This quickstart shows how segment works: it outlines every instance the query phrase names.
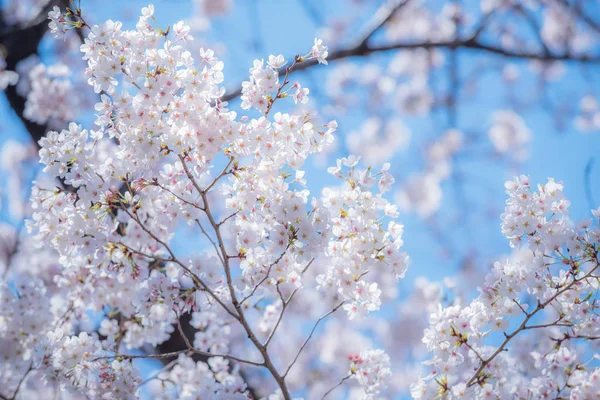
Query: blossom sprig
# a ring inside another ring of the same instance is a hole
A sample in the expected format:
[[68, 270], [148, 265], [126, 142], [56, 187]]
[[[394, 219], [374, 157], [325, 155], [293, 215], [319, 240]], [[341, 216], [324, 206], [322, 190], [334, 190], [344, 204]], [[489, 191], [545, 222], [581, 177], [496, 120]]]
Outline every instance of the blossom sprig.
[[[290, 83], [289, 76], [296, 66], [311, 59], [316, 59], [320, 63], [327, 64], [326, 59], [328, 55], [328, 48], [322, 44], [322, 40], [315, 38], [315, 43], [311, 51], [303, 56], [296, 55], [292, 63], [288, 67], [283, 55], [271, 56], [265, 69], [263, 60], [260, 61], [256, 60], [253, 67], [250, 70], [251, 73], [250, 80], [242, 83], [242, 108], [246, 110], [254, 108], [264, 113], [266, 118], [276, 100], [288, 97], [288, 92], [292, 89], [297, 89], [293, 95], [294, 103], [306, 104], [308, 101], [309, 88], [304, 88], [297, 82], [285, 91], [284, 88]], [[283, 80], [280, 84], [279, 77], [283, 74]]]
[[77, 6], [75, 3], [76, 0], [70, 0], [69, 4], [65, 8], [64, 13], [58, 6], [54, 6], [52, 10], [48, 13], [49, 25], [52, 34], [57, 38], [65, 38], [68, 31], [72, 29], [78, 29], [84, 27], [91, 28], [84, 19], [82, 13], [79, 0]]

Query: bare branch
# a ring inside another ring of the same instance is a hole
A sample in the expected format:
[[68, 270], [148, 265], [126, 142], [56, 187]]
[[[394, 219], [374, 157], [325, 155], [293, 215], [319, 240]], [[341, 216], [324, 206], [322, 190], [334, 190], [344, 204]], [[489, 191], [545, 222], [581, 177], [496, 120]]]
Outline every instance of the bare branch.
[[[277, 321], [270, 334], [264, 344], [265, 349], [266, 348], [274, 336], [278, 327], [279, 327], [280, 323], [283, 318], [285, 311], [293, 299], [295, 295], [298, 291], [300, 287], [296, 287], [293, 291], [289, 296], [287, 300], [284, 299], [282, 294], [279, 288], [279, 282], [276, 287], [282, 302], [282, 309]], [[313, 258], [302, 271], [303, 275], [313, 262], [315, 258]]]
[[212, 238], [204, 228], [199, 219], [195, 219], [195, 221], [200, 228], [202, 232], [207, 238], [213, 246], [217, 255], [222, 263], [224, 262], [223, 257], [220, 252], [217, 246], [217, 245]]
[[368, 41], [370, 40], [375, 33], [387, 23], [388, 23], [397, 11], [407, 4], [411, 0], [406, 0], [402, 1], [398, 0], [388, 0], [376, 11], [370, 21], [366, 25], [363, 34], [360, 35], [361, 38], [356, 47], [362, 47], [367, 46]]
[[216, 177], [214, 179], [207, 187], [204, 191], [205, 192], [209, 192], [214, 185], [224, 176], [231, 173], [233, 171], [228, 171], [229, 166], [230, 167], [234, 160], [233, 158], [230, 158], [227, 164], [220, 174]]
[[312, 337], [316, 329], [322, 320], [326, 319], [330, 315], [334, 313], [340, 308], [341, 308], [345, 301], [343, 301], [340, 303], [331, 310], [319, 318], [314, 325], [310, 333], [298, 351], [293, 360], [286, 370], [283, 376], [285, 378], [299, 357], [301, 353], [304, 349]]
[[343, 384], [347, 379], [351, 378], [352, 374], [349, 374], [340, 380], [336, 385], [331, 388], [322, 396], [321, 400], [325, 399], [327, 396], [337, 388]]
[[177, 322], [178, 331], [184, 342], [189, 350], [191, 350], [193, 349], [193, 345], [192, 345], [187, 337], [187, 336], [183, 330], [181, 323], [181, 319], [178, 315]]
[[[467, 39], [459, 39], [447, 41], [431, 42], [396, 43], [376, 46], [366, 46], [358, 47], [356, 46], [331, 52], [327, 58], [328, 61], [332, 61], [341, 60], [354, 57], [363, 57], [372, 54], [404, 49], [441, 49], [445, 48], [464, 49], [486, 52], [503, 56], [509, 58], [543, 61], [568, 61], [590, 63], [600, 63], [600, 57], [591, 55], [554, 54], [550, 54], [527, 51], [518, 51], [504, 48], [494, 45], [484, 44], [477, 39], [472, 37]], [[318, 61], [310, 59], [294, 67], [294, 71], [301, 71], [318, 65]], [[226, 94], [220, 99], [223, 101], [231, 101], [241, 95], [241, 89], [237, 89]], [[284, 76], [286, 73], [286, 68], [279, 69], [279, 76]]]
[[571, 4], [565, 0], [554, 0], [563, 6], [568, 10], [574, 12], [577, 17], [578, 17], [586, 24], [592, 29], [600, 33], [600, 24], [596, 21], [591, 18], [591, 16], [586, 13], [581, 9], [580, 5]]
[[14, 393], [13, 394], [11, 398], [8, 400], [12, 400], [16, 399], [16, 397], [23, 383], [28, 375], [33, 369], [33, 364], [30, 364], [30, 365], [27, 370], [24, 374], [19, 381]]

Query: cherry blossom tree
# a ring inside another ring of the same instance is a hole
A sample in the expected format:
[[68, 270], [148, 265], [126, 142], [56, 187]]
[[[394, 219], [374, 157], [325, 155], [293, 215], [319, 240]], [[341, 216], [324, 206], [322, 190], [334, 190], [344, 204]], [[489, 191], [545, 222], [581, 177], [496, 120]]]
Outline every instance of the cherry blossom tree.
[[[242, 82], [226, 80], [225, 65], [199, 34], [214, 17], [229, 14], [237, 5], [232, 1], [194, 1], [197, 16], [165, 26], [152, 5], [143, 8], [131, 30], [116, 20], [97, 21], [80, 1], [12, 2], [7, 7], [1, 37], [0, 87], [38, 148], [8, 141], [2, 151], [2, 168], [8, 172], [9, 214], [22, 221], [17, 227], [1, 224], [0, 398], [230, 398], [235, 399], [400, 398], [409, 392], [415, 398], [590, 398], [598, 395], [596, 298], [600, 209], [581, 222], [571, 221], [563, 184], [550, 179], [535, 190], [524, 175], [506, 183], [507, 202], [500, 229], [514, 250], [510, 257], [499, 258], [484, 278], [466, 260], [458, 276], [441, 272], [442, 283], [422, 277], [410, 281], [410, 295], [401, 297], [399, 291], [411, 263], [404, 246], [405, 228], [399, 220], [414, 212], [444, 243], [448, 233], [434, 226], [449, 182], [457, 192], [457, 207], [466, 212], [464, 184], [455, 172], [462, 154], [485, 138], [497, 160], [516, 168], [528, 157], [533, 132], [520, 112], [548, 102], [552, 111], [562, 109], [546, 96], [565, 75], [564, 68], [586, 68], [600, 62], [594, 46], [598, 28], [590, 5], [557, 0], [539, 2], [485, 1], [476, 11], [456, 1], [440, 7], [419, 1], [385, 1], [365, 22], [355, 43], [344, 39], [352, 24], [332, 24], [295, 56], [265, 55], [246, 66], [250, 75]], [[465, 68], [472, 53], [527, 61], [540, 86], [533, 99], [513, 95], [490, 115], [489, 129], [471, 132], [461, 128], [460, 108], [481, 75], [498, 70], [509, 88], [521, 79], [522, 66], [509, 62]], [[388, 161], [408, 147], [412, 134], [404, 118], [436, 118], [445, 115], [444, 125], [423, 150], [416, 173], [404, 173]], [[597, 130], [595, 96], [590, 92], [570, 96], [581, 100], [581, 109], [560, 113], [580, 130]], [[43, 63], [35, 56], [48, 29], [57, 63]], [[326, 160], [331, 184], [314, 191], [312, 168]], [[362, 107], [368, 112], [353, 130], [337, 124], [336, 119]], [[302, 4], [317, 24], [323, 16], [310, 0]], [[325, 85], [307, 74], [314, 70], [329, 74]]]

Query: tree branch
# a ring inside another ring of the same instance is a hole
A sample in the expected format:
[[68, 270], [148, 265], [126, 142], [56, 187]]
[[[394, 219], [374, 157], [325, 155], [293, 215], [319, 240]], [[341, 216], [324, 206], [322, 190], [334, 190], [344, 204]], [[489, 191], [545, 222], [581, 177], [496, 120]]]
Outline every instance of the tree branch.
[[406, 0], [402, 1], [398, 0], [389, 0], [377, 10], [366, 26], [359, 42], [356, 47], [360, 48], [367, 46], [368, 42], [376, 32], [391, 20], [395, 13], [409, 2], [411, 0]]
[[[600, 63], [600, 56], [589, 55], [555, 54], [550, 53], [525, 51], [517, 51], [483, 43], [477, 39], [471, 37], [467, 39], [460, 39], [447, 41], [431, 42], [409, 42], [397, 43], [375, 46], [356, 46], [331, 52], [327, 58], [328, 61], [335, 61], [355, 57], [364, 57], [376, 53], [383, 53], [395, 50], [410, 49], [465, 49], [490, 53], [509, 58], [543, 61], [549, 62], [554, 61], [568, 61], [590, 63]], [[295, 72], [308, 69], [318, 65], [317, 60], [311, 59], [299, 64], [294, 67]], [[238, 89], [225, 94], [221, 99], [223, 101], [230, 101], [237, 98], [241, 95], [241, 83]], [[286, 68], [279, 69], [279, 76], [284, 76], [286, 73]]]

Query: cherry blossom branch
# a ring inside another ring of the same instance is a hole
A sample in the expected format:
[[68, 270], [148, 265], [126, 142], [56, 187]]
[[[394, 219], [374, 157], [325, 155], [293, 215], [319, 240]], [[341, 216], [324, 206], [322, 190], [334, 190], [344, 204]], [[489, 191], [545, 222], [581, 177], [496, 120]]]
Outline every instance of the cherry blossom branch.
[[561, 346], [564, 341], [581, 339], [584, 340], [591, 341], [600, 340], [600, 336], [579, 335], [575, 333], [574, 335], [569, 334], [568, 332], [564, 332], [562, 338], [553, 338], [551, 337], [550, 339], [556, 342], [558, 346]]
[[551, 327], [571, 327], [574, 325], [571, 323], [560, 323], [558, 322], [562, 320], [562, 316], [555, 321], [550, 323], [544, 324], [532, 325], [524, 326], [523, 330], [539, 329]]
[[599, 23], [593, 20], [590, 15], [589, 15], [582, 10], [580, 5], [576, 4], [571, 4], [565, 0], [554, 0], [563, 6], [568, 10], [572, 11], [584, 22], [592, 29], [600, 33], [600, 27]]
[[273, 328], [265, 341], [263, 345], [266, 349], [274, 336], [282, 320], [287, 307], [291, 301], [298, 290], [298, 287], [291, 293], [287, 300], [283, 297], [279, 287], [279, 282], [276, 286], [276, 289], [280, 297], [282, 304], [282, 309]]
[[139, 387], [140, 387], [146, 384], [155, 379], [157, 379], [160, 374], [164, 371], [166, 371], [170, 369], [175, 365], [178, 363], [178, 359], [173, 360], [167, 364], [156, 373], [152, 376], [141, 382], [138, 386]]
[[164, 241], [159, 238], [150, 230], [142, 223], [137, 215], [137, 211], [131, 212], [124, 204], [120, 203], [120, 208], [131, 218], [154, 240], [165, 248], [169, 254], [171, 258], [169, 259], [174, 260], [176, 257], [170, 248]]
[[161, 262], [167, 262], [171, 261], [171, 259], [163, 258], [158, 256], [145, 253], [139, 250], [134, 249], [126, 244], [122, 242], [116, 242], [117, 245], [122, 246], [128, 251], [135, 254], [145, 257], [149, 259]]
[[197, 209], [203, 209], [197, 204], [195, 204], [185, 199], [178, 195], [168, 188], [158, 183], [157, 179], [154, 181], [154, 185], [171, 194], [176, 197], [176, 198], [182, 202], [191, 206]]
[[479, 36], [485, 29], [489, 24], [490, 19], [494, 16], [498, 9], [499, 8], [493, 8], [493, 9], [484, 15], [482, 17], [478, 22], [478, 26], [477, 27], [471, 36], [473, 38], [478, 38]]
[[538, 23], [534, 15], [532, 15], [529, 11], [519, 4], [516, 4], [512, 7], [525, 18], [529, 24], [531, 28], [532, 32], [537, 38], [539, 42], [542, 47], [545, 54], [549, 55], [551, 53], [542, 36], [541, 32], [541, 28]]
[[528, 315], [527, 311], [526, 311], [520, 303], [515, 299], [513, 299], [513, 301], [520, 309], [525, 315]]
[[178, 156], [181, 162], [185, 172], [188, 178], [192, 183], [194, 187], [195, 187], [199, 194], [203, 194], [203, 191], [190, 171], [185, 160], [185, 156], [179, 155]]
[[187, 337], [183, 330], [180, 319], [180, 316], [178, 316], [177, 321], [177, 325], [178, 331], [188, 349], [191, 350], [193, 349], [193, 346]]
[[193, 183], [203, 200], [204, 212], [208, 219], [216, 235], [218, 245], [223, 258], [223, 265], [227, 283], [232, 303], [237, 313], [237, 319], [244, 329], [248, 337], [262, 355], [264, 362], [260, 365], [267, 368], [277, 383], [285, 400], [292, 400], [285, 381], [285, 376], [280, 375], [273, 363], [265, 347], [260, 342], [251, 328], [247, 320], [235, 293], [229, 260], [234, 257], [227, 254], [225, 243], [220, 230], [221, 226], [216, 221], [211, 210], [206, 191], [201, 190], [199, 186], [195, 181], [189, 170], [183, 157], [179, 156], [187, 175], [193, 180]]
[[209, 192], [214, 185], [224, 176], [228, 174], [232, 173], [232, 171], [228, 171], [228, 169], [231, 165], [233, 163], [234, 159], [230, 157], [228, 162], [227, 164], [220, 174], [216, 177], [214, 179], [207, 187], [204, 191], [205, 193]]
[[176, 357], [177, 356], [184, 353], [191, 353], [190, 349], [184, 349], [182, 350], [165, 353], [151, 354], [129, 355], [119, 354], [104, 356], [100, 356], [93, 359], [92, 362], [94, 362], [106, 359], [157, 359]]
[[217, 224], [220, 226], [227, 222], [229, 219], [237, 215], [241, 210], [238, 209], [238, 210], [226, 217], [221, 221]]
[[267, 108], [264, 114], [264, 117], [267, 117], [273, 106], [276, 100], [282, 97], [281, 93], [284, 87], [290, 82], [288, 78], [290, 73], [297, 65], [303, 61], [299, 55], [296, 55], [292, 64], [279, 70], [279, 76], [281, 76], [283, 71], [284, 78], [282, 83], [279, 87], [274, 97], [268, 97], [268, 103]]
[[[526, 314], [526, 318], [522, 322], [519, 327], [514, 330], [511, 334], [505, 334], [505, 339], [492, 355], [483, 361], [471, 378], [466, 383], [468, 388], [478, 381], [480, 375], [487, 365], [504, 350], [506, 345], [523, 330], [537, 328], [534, 326], [527, 326], [527, 324], [531, 319], [534, 316], [555, 300], [562, 294], [571, 289], [573, 285], [590, 277], [593, 273], [600, 265], [597, 259], [597, 254], [594, 256], [596, 264], [589, 272], [579, 279], [573, 278], [575, 279], [562, 289], [557, 291], [554, 295], [544, 302], [539, 302], [535, 310], [530, 313]], [[546, 327], [545, 324], [539, 327]]]
[[202, 351], [196, 349], [192, 349], [193, 353], [209, 357], [221, 357], [229, 359], [237, 362], [251, 365], [261, 367], [265, 367], [265, 363], [263, 362], [257, 362], [243, 359], [227, 354], [214, 354]]
[[241, 323], [249, 338], [263, 357], [264, 361], [264, 366], [268, 369], [280, 388], [285, 400], [292, 400], [285, 382], [285, 377], [280, 375], [274, 366], [266, 349], [260, 342], [252, 330], [244, 314], [240, 304], [237, 299], [233, 285], [229, 261], [230, 257], [226, 251], [223, 239], [220, 232], [220, 227], [215, 221], [208, 204], [208, 200], [204, 192], [202, 196], [205, 203], [205, 212], [216, 233], [218, 242], [224, 259], [224, 267], [228, 286], [232, 302], [239, 316], [238, 320]]
[[472, 351], [474, 352], [474, 353], [477, 357], [482, 363], [486, 361], [485, 360], [478, 351], [469, 344], [467, 340], [461, 341], [462, 345], [463, 344]]

